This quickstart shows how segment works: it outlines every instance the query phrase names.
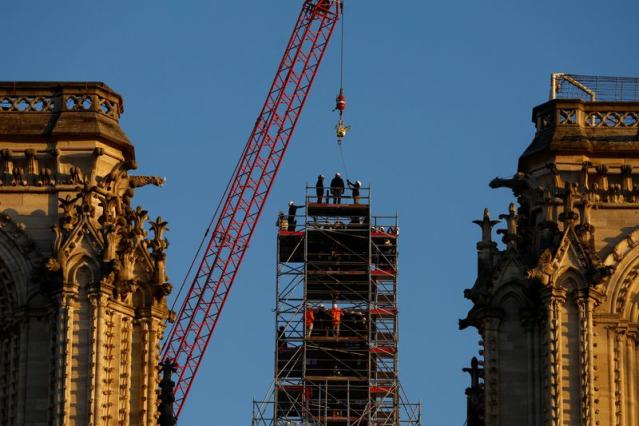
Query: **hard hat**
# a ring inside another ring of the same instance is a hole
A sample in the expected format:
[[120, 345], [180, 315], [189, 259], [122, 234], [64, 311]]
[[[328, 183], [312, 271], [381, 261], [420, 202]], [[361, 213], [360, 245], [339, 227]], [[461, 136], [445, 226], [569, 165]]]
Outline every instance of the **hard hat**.
[[321, 174], [317, 177], [319, 178], [323, 178], [326, 177], [322, 174]]
[[291, 206], [295, 204], [294, 201], [290, 201], [289, 204]]
[[363, 183], [359, 180], [357, 180], [356, 182], [360, 187], [362, 184]]
[[337, 173], [336, 174], [337, 177], [341, 177], [341, 175], [339, 172]]
[[319, 307], [320, 308], [324, 308], [324, 304], [320, 304]]

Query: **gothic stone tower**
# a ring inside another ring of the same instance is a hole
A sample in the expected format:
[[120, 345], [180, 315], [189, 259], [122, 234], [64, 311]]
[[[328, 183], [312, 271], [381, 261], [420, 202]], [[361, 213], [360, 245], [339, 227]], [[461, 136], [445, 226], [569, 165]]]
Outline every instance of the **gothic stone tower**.
[[[162, 179], [129, 175], [128, 170], [135, 168], [134, 150], [118, 123], [123, 107], [122, 99], [103, 83], [0, 83], [0, 425], [156, 425], [158, 346], [169, 311], [165, 302], [171, 288], [165, 275], [166, 223], [160, 218], [153, 222], [147, 222], [147, 211], [131, 206], [133, 189], [150, 183], [160, 184]], [[146, 223], [153, 229], [152, 237], [147, 238]]]
[[537, 134], [520, 158], [517, 172], [511, 179], [494, 179], [490, 186], [511, 188], [517, 200], [502, 216], [508, 228], [497, 232], [503, 234], [504, 249], [498, 249], [492, 238], [492, 227], [500, 222], [490, 220], [488, 211], [476, 222], [482, 229], [482, 239], [478, 244], [478, 277], [473, 287], [464, 294], [474, 305], [460, 327], [475, 326], [482, 336], [483, 367], [468, 369], [474, 377], [473, 389], [469, 389], [469, 425], [585, 425], [635, 426], [639, 424], [639, 173], [639, 101], [586, 101], [574, 99], [555, 99], [532, 109]]

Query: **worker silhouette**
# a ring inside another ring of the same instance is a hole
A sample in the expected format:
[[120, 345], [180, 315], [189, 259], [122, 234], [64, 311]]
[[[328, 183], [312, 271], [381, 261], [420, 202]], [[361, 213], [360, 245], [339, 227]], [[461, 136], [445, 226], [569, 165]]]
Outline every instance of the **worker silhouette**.
[[361, 181], [357, 180], [354, 183], [347, 179], [347, 181], [348, 185], [352, 192], [352, 195], [354, 204], [359, 204], [360, 198], [360, 191], [362, 183]]
[[333, 204], [341, 204], [341, 198], [344, 191], [345, 185], [340, 173], [336, 173], [334, 178], [331, 181], [330, 186], [330, 190], [333, 197]]
[[317, 202], [321, 205], [323, 201], [324, 189], [324, 175], [319, 174], [315, 187], [316, 188]]
[[300, 206], [296, 205], [294, 201], [290, 201], [289, 203], [288, 216], [288, 231], [295, 231], [296, 225], [297, 224], [296, 217], [296, 213], [298, 209], [304, 207], [304, 205]]

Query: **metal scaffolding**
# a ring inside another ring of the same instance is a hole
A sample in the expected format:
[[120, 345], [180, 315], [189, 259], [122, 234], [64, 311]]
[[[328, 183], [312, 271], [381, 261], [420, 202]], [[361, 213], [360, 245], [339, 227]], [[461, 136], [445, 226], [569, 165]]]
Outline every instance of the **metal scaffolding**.
[[345, 426], [421, 425], [421, 405], [407, 402], [398, 380], [397, 245], [399, 230], [396, 216], [370, 216], [370, 188], [361, 188], [359, 198], [345, 197], [341, 199], [318, 200], [314, 187], [307, 188], [305, 216], [280, 216], [277, 246], [276, 320], [275, 368], [274, 384], [268, 397], [262, 401], [254, 401], [253, 426], [316, 425]]

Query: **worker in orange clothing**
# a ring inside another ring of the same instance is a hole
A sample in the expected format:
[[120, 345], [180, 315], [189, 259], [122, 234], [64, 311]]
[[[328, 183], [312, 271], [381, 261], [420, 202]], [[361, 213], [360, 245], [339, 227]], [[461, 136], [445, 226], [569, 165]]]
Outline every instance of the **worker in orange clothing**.
[[340, 330], [340, 326], [343, 313], [341, 307], [340, 309], [334, 301], [331, 311], [331, 314], [333, 333], [334, 336], [339, 336]]
[[310, 412], [310, 404], [313, 397], [313, 389], [308, 385], [306, 385], [303, 390], [302, 394], [302, 398], [304, 407], [307, 412]]
[[315, 310], [308, 306], [305, 312], [305, 317], [306, 335], [307, 337], [311, 337], [311, 336], [313, 329], [315, 318]]

